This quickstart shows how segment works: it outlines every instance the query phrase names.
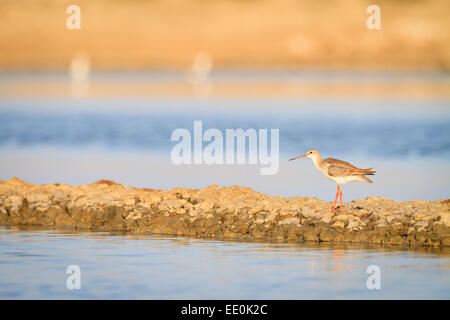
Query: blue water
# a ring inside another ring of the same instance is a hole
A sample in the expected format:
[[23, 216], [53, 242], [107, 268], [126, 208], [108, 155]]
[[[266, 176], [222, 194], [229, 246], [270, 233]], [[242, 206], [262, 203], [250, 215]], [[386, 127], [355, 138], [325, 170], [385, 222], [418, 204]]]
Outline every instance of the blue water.
[[323, 99], [301, 100], [282, 100], [268, 101], [253, 99], [212, 99], [205, 101], [194, 99], [173, 99], [149, 98], [121, 100], [95, 99], [78, 101], [74, 100], [12, 100], [0, 99], [0, 148], [57, 147], [82, 149], [88, 147], [110, 150], [144, 150], [150, 152], [169, 152], [175, 143], [170, 140], [171, 134], [176, 128], [185, 128], [193, 132], [193, 120], [203, 120], [203, 129], [216, 128], [225, 133], [225, 129], [280, 129], [280, 152], [284, 155], [294, 155], [313, 148], [338, 156], [354, 153], [377, 158], [430, 157], [450, 159], [450, 103], [446, 101], [421, 100], [417, 101], [380, 100], [376, 101], [335, 101]]
[[[99, 232], [79, 232], [64, 230], [21, 229], [0, 227], [0, 299], [450, 299], [450, 253], [448, 249], [430, 249], [402, 250], [398, 248], [373, 248], [365, 246], [339, 246], [275, 243], [229, 242], [159, 236], [146, 236]], [[66, 272], [69, 265], [77, 265], [81, 272], [81, 289], [69, 290], [65, 283], [69, 276]], [[380, 289], [369, 290], [367, 286], [367, 268], [373, 264], [380, 268]]]

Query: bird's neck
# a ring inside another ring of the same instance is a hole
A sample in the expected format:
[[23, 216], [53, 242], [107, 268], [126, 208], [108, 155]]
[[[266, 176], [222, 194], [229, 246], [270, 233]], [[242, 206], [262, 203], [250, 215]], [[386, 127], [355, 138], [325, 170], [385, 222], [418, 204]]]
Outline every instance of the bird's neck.
[[312, 160], [316, 168], [320, 170], [323, 161], [320, 155], [316, 155]]

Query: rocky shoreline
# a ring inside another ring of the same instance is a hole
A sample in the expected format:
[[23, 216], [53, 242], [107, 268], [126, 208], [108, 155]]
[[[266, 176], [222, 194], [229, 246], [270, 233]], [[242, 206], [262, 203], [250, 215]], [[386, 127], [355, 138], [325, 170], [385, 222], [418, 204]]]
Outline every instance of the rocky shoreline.
[[342, 243], [362, 243], [388, 245], [450, 247], [450, 201], [424, 201], [420, 200], [400, 202], [380, 197], [369, 197], [365, 199], [357, 199], [343, 205], [343, 213], [331, 215], [331, 203], [314, 198], [269, 196], [254, 191], [250, 188], [237, 186], [223, 187], [212, 185], [200, 190], [180, 188], [169, 190], [157, 190], [124, 186], [108, 180], [102, 180], [92, 184], [75, 186], [60, 184], [35, 185], [16, 178], [0, 182], [0, 225], [29, 225], [49, 227], [62, 227], [108, 231], [130, 231], [143, 234], [163, 234], [183, 236], [195, 236], [213, 239], [233, 239], [303, 241]]

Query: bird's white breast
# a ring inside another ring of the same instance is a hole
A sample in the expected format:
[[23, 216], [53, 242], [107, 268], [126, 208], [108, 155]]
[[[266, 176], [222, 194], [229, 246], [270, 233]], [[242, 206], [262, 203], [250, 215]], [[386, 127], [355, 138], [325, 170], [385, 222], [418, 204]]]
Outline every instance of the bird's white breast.
[[314, 162], [314, 164], [319, 171], [327, 178], [339, 184], [344, 184], [349, 182], [360, 181], [361, 181], [361, 178], [357, 176], [352, 176], [338, 177], [330, 176], [328, 173], [329, 164], [325, 162], [322, 162], [320, 166], [318, 163]]

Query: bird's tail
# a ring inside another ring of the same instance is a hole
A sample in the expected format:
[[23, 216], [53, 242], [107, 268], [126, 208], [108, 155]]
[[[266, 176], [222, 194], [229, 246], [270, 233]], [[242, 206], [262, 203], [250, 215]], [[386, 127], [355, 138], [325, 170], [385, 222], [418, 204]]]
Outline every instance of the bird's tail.
[[376, 171], [371, 170], [374, 168], [369, 168], [367, 169], [358, 169], [358, 174], [365, 175], [374, 175]]

